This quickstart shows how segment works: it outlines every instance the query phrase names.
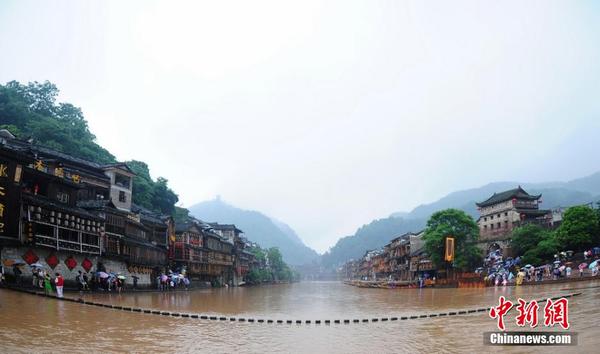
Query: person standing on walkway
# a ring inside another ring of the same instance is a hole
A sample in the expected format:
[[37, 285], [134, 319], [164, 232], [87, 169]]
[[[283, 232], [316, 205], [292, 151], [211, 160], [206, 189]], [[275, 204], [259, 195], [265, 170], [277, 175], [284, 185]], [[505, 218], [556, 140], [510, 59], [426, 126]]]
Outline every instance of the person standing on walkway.
[[82, 294], [84, 289], [85, 289], [85, 283], [81, 269], [80, 271], [79, 269], [78, 274], [76, 277], [76, 281], [78, 285], [78, 289], [80, 293], [81, 294]]
[[59, 298], [63, 298], [63, 291], [64, 283], [64, 279], [61, 275], [61, 274], [57, 272], [55, 275], [56, 275], [55, 282], [56, 286], [57, 296]]
[[52, 292], [51, 278], [49, 274], [46, 273], [44, 277], [44, 291], [46, 295], [50, 295]]
[[13, 272], [15, 280], [15, 283], [18, 285], [20, 285], [20, 277], [22, 273], [23, 272], [19, 269], [18, 265], [14, 265], [13, 268]]

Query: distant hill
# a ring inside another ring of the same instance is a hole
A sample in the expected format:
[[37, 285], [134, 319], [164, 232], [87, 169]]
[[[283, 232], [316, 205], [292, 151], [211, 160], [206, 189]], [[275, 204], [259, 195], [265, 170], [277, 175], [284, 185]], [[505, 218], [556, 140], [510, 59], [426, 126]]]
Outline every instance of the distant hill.
[[368, 250], [378, 249], [387, 243], [393, 238], [410, 231], [418, 231], [424, 228], [426, 221], [425, 219], [418, 219], [406, 220], [402, 218], [392, 217], [387, 218], [375, 220], [370, 223], [359, 228], [354, 235], [343, 237], [337, 241], [336, 245], [323, 255], [321, 261], [322, 265], [326, 267], [335, 267], [352, 259], [358, 259]]
[[379, 248], [383, 246], [396, 236], [409, 232], [415, 232], [424, 228], [427, 220], [434, 212], [448, 208], [455, 208], [463, 210], [477, 220], [478, 213], [475, 203], [485, 200], [494, 193], [510, 189], [520, 185], [528, 192], [532, 194], [542, 194], [542, 208], [550, 209], [560, 207], [565, 207], [599, 201], [600, 197], [600, 172], [566, 182], [529, 183], [511, 182], [495, 182], [476, 188], [453, 192], [432, 203], [420, 205], [409, 212], [398, 212], [391, 214], [389, 218], [376, 220], [358, 229], [354, 235], [343, 237], [327, 252], [322, 256], [322, 265], [327, 266], [337, 266], [351, 259], [359, 258], [368, 250]]
[[232, 223], [242, 230], [243, 230], [245, 235], [250, 241], [258, 243], [262, 248], [275, 247], [279, 247], [285, 262], [291, 265], [301, 265], [310, 263], [317, 260], [319, 256], [314, 250], [306, 246], [293, 230], [286, 224], [282, 222], [271, 218], [257, 211], [246, 210], [238, 208], [228, 204], [217, 198], [213, 200], [199, 203], [189, 208], [190, 214], [204, 221], [211, 222], [228, 223]]

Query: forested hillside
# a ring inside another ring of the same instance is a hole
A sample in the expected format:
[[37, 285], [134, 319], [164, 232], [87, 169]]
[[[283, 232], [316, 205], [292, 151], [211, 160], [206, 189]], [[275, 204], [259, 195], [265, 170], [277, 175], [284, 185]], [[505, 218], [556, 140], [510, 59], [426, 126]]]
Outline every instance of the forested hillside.
[[[74, 156], [101, 164], [116, 162], [115, 156], [97, 143], [95, 135], [91, 132], [80, 108], [68, 103], [60, 103], [56, 101], [59, 91], [55, 85], [47, 81], [42, 83], [34, 82], [25, 85], [15, 81], [11, 81], [4, 85], [0, 85], [0, 129], [6, 129], [19, 138], [26, 140], [31, 140], [33, 144], [43, 145]], [[167, 179], [160, 177], [156, 180], [151, 179], [148, 165], [140, 161], [127, 161], [128, 166], [138, 175], [134, 178], [133, 202], [148, 209], [162, 212], [171, 215], [175, 212], [175, 204], [178, 200], [178, 196], [169, 188]]]

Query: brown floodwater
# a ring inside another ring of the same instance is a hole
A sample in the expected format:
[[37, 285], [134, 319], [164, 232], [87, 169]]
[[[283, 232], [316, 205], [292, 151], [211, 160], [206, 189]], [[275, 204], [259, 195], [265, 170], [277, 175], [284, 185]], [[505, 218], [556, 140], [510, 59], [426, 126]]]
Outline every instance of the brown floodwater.
[[[529, 300], [581, 291], [583, 295], [572, 298], [569, 304], [570, 331], [578, 333], [578, 345], [571, 347], [492, 347], [483, 345], [483, 332], [496, 330], [496, 323], [485, 313], [446, 317], [372, 323], [317, 325], [310, 325], [225, 322], [186, 318], [178, 318], [123, 311], [54, 300], [8, 290], [0, 289], [0, 353], [61, 352], [202, 352], [221, 353], [242, 352], [291, 353], [438, 352], [474, 352], [479, 351], [523, 353], [534, 352], [597, 352], [600, 347], [600, 281], [553, 285], [476, 289], [418, 289], [400, 290], [355, 288], [338, 282], [308, 282], [257, 287], [201, 290], [165, 293], [111, 294], [85, 294], [86, 300], [120, 305], [180, 312], [278, 320], [337, 320], [400, 316], [486, 307], [497, 304], [500, 294], [512, 300], [519, 297]], [[508, 329], [515, 330], [513, 309], [507, 319]]]

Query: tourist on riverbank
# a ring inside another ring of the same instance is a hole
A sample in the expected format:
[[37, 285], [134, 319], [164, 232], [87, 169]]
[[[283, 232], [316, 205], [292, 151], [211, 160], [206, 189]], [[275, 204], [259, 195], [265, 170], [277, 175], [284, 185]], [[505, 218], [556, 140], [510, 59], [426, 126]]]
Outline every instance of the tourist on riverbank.
[[33, 268], [32, 271], [32, 287], [37, 287], [39, 283], [39, 271], [37, 268]]
[[524, 279], [526, 275], [523, 268], [517, 274], [516, 281], [516, 285], [522, 285]]
[[23, 272], [19, 269], [18, 265], [15, 264], [13, 267], [13, 272], [15, 280], [15, 282], [18, 286], [20, 283], [20, 277], [22, 273]]
[[38, 286], [41, 290], [42, 289], [44, 288], [44, 284], [45, 278], [47, 274], [46, 270], [40, 269], [38, 273]]
[[116, 291], [120, 294], [122, 290], [122, 284], [123, 280], [118, 277], [115, 279], [115, 283]]
[[46, 295], [50, 295], [52, 292], [51, 278], [49, 274], [46, 273], [44, 276], [43, 283], [44, 281], [44, 292]]
[[64, 283], [64, 279], [59, 272], [55, 273], [56, 276], [55, 281], [56, 287], [57, 297], [62, 298], [63, 298], [63, 291]]
[[79, 292], [82, 293], [85, 288], [86, 284], [86, 283], [84, 280], [83, 275], [81, 270], [79, 270], [78, 273], [77, 277], [76, 275], [76, 280], [78, 287]]

